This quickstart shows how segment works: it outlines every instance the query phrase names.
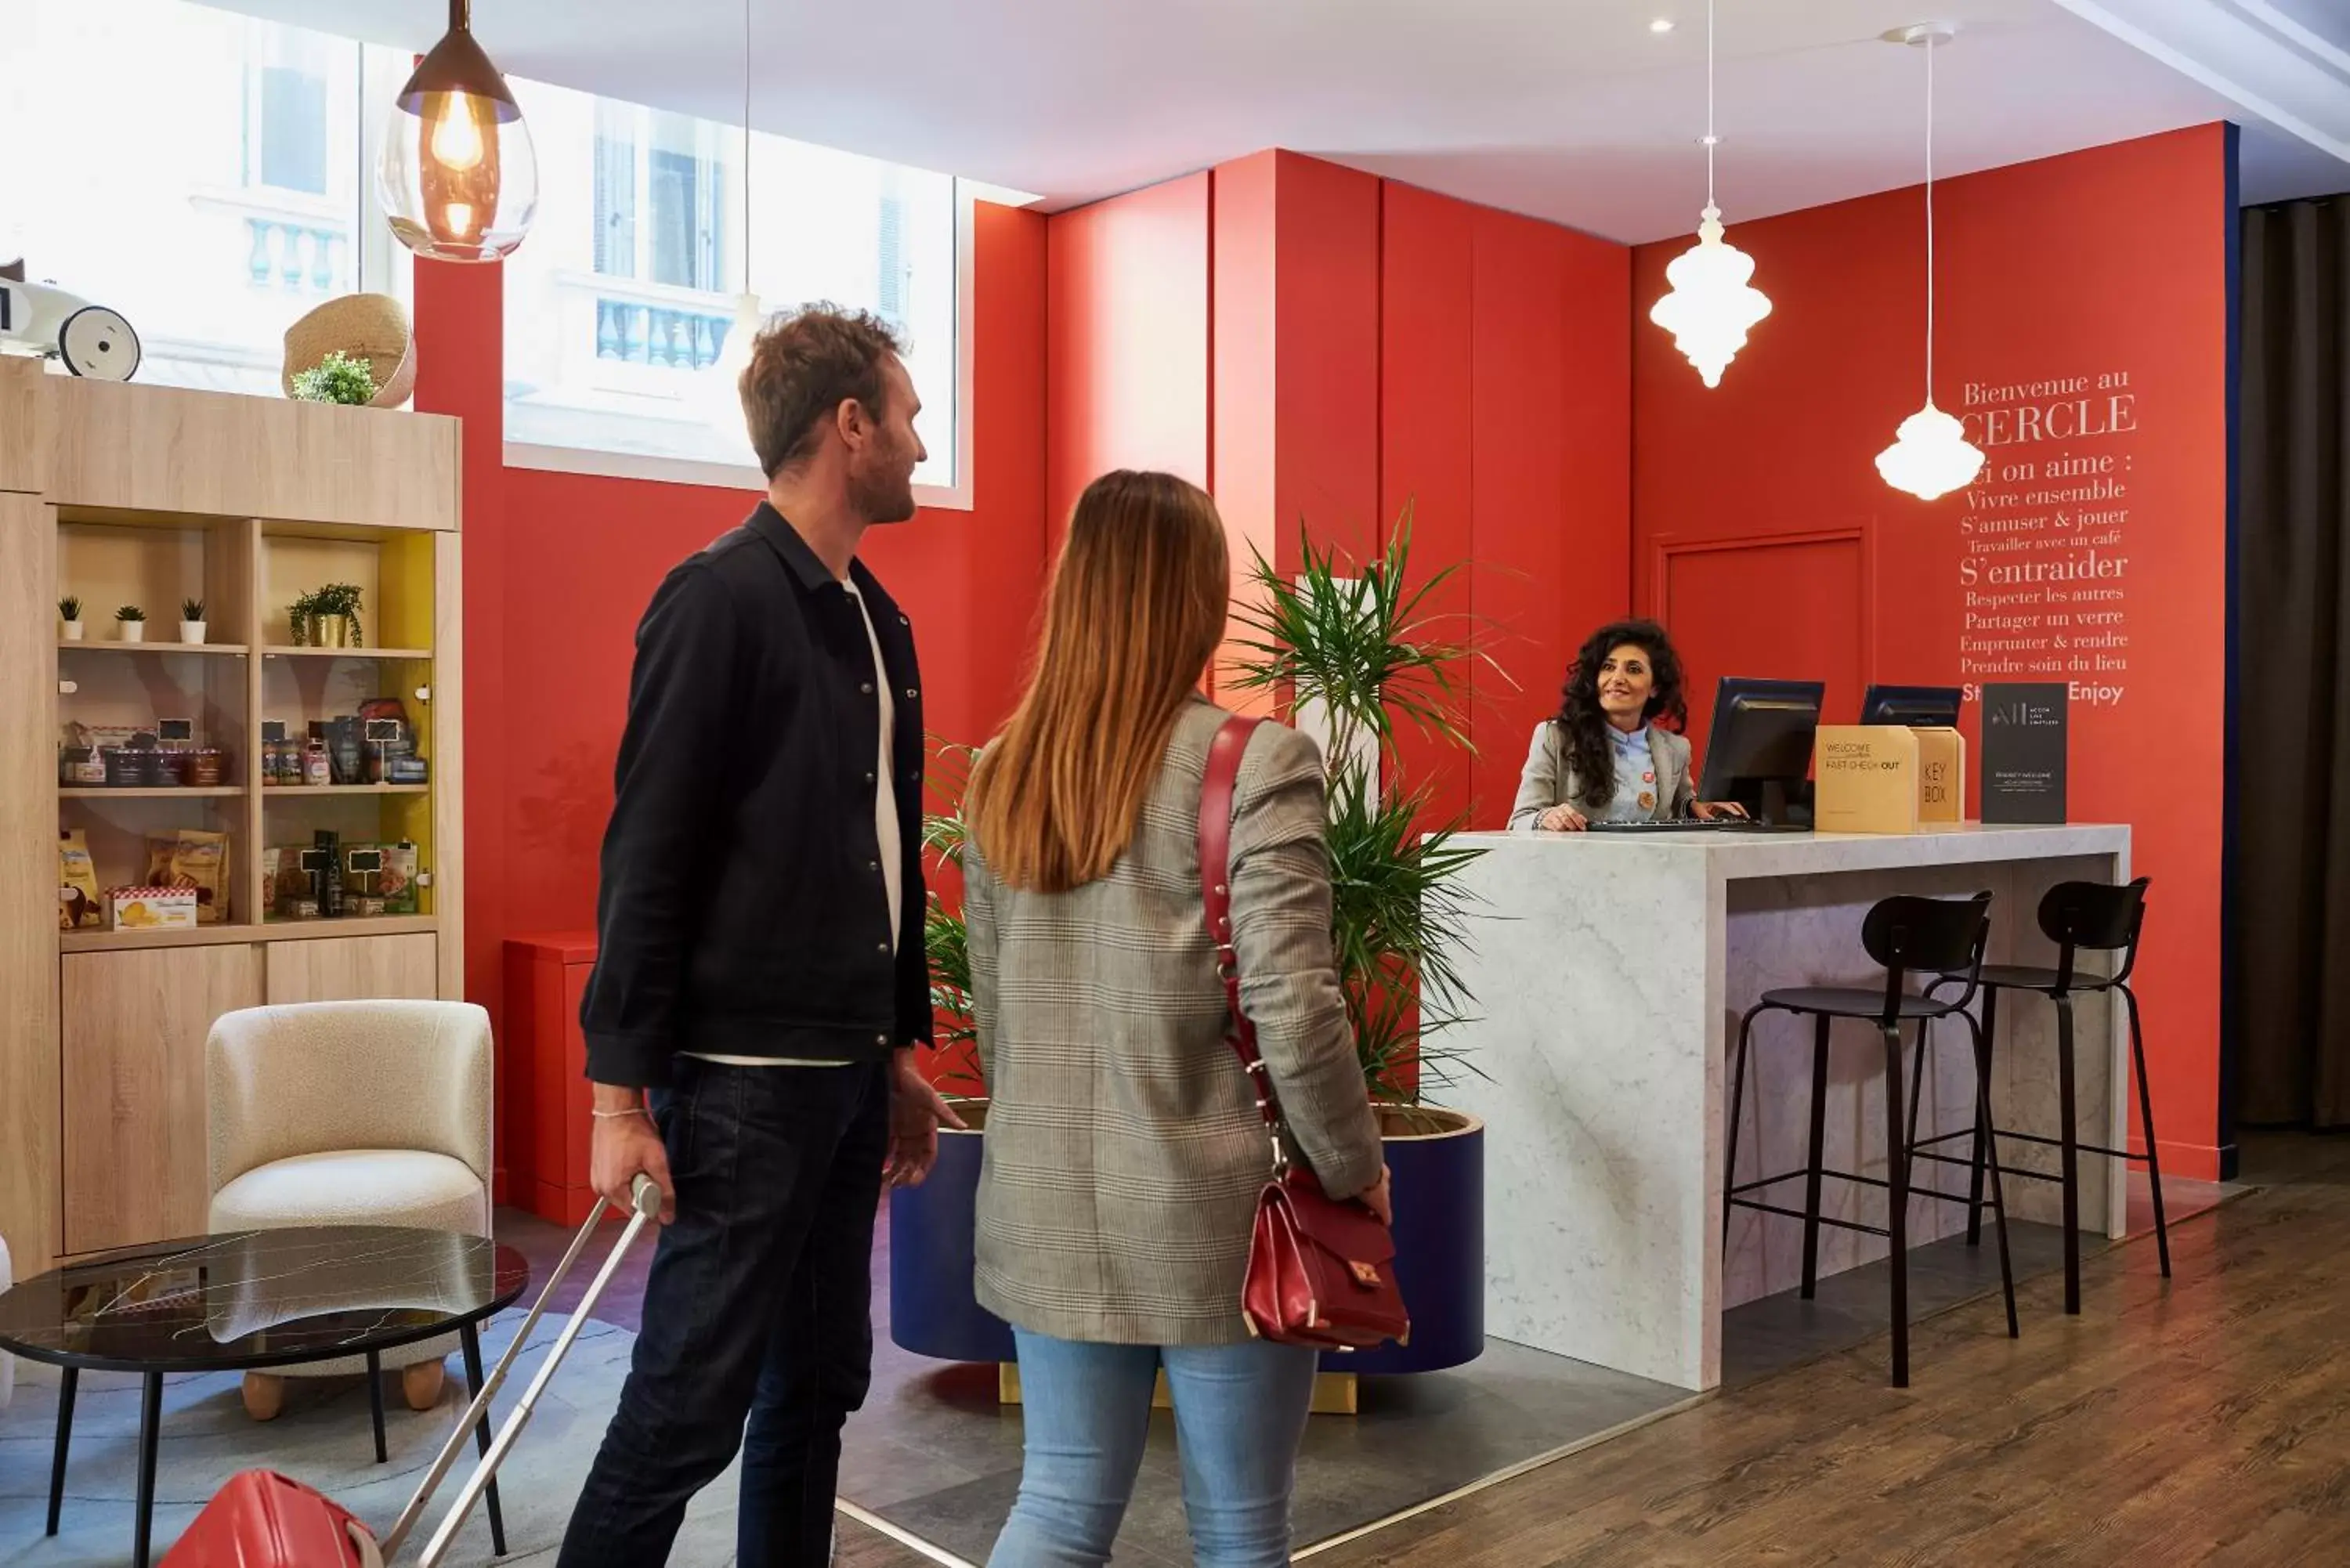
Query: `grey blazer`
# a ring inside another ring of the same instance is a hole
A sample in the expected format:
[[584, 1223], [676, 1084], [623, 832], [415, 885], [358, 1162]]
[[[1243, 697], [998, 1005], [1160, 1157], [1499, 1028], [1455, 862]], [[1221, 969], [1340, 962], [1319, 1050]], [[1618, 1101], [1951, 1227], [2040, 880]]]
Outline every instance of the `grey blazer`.
[[[1545, 720], [1535, 728], [1507, 826], [1513, 830], [1533, 830], [1541, 814], [1562, 803], [1584, 806], [1575, 793], [1576, 780], [1565, 735], [1555, 720]], [[1689, 815], [1694, 798], [1694, 783], [1690, 775], [1691, 749], [1686, 737], [1653, 725], [1649, 731], [1651, 753], [1658, 775], [1654, 819], [1671, 820]]]
[[[1202, 915], [1196, 832], [1206, 751], [1227, 713], [1195, 701], [1180, 714], [1132, 842], [1106, 877], [1062, 895], [1010, 889], [994, 877], [975, 841], [965, 853], [965, 897], [979, 1054], [991, 1093], [977, 1210], [976, 1294], [988, 1310], [1026, 1331], [1086, 1342], [1150, 1345], [1237, 1343], [1249, 1336], [1238, 1306], [1256, 1198], [1272, 1158], [1251, 1085], [1225, 1041], [1226, 1003]], [[1288, 727], [1267, 722], [1253, 735], [1239, 773], [1233, 814], [1232, 903], [1244, 1004], [1300, 1151], [1333, 1196], [1355, 1196], [1377, 1184], [1384, 1160], [1334, 964], [1322, 764], [1314, 743]]]

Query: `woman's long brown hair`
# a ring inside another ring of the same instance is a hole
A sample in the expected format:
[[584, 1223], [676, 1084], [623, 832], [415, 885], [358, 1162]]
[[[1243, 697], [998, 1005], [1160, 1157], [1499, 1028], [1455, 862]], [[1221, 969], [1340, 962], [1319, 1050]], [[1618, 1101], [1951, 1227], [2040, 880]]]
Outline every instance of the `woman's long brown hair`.
[[1211, 498], [1198, 487], [1168, 473], [1116, 471], [1096, 480], [1077, 501], [1051, 582], [1037, 657], [1026, 691], [1004, 730], [973, 770], [965, 802], [971, 830], [993, 874], [1007, 886], [1045, 892], [1064, 892], [1105, 877], [1130, 842], [1175, 722], [1222, 637], [1229, 603], [1228, 557], [1222, 522]]

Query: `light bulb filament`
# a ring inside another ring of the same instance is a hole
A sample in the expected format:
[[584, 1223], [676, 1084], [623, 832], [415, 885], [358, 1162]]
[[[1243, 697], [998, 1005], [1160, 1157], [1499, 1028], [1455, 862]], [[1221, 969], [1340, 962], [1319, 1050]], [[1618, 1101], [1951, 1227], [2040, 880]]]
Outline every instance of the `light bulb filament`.
[[433, 158], [447, 171], [466, 171], [479, 165], [484, 155], [484, 144], [473, 99], [463, 91], [453, 91], [441, 97], [431, 134], [431, 148]]

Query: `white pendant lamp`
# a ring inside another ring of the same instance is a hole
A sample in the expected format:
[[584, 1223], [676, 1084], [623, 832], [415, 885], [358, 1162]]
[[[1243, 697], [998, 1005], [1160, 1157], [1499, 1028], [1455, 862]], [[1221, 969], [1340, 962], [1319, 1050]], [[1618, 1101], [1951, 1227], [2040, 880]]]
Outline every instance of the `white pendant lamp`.
[[1754, 270], [1754, 260], [1726, 242], [1714, 193], [1715, 149], [1719, 140], [1714, 129], [1714, 0], [1709, 0], [1707, 40], [1707, 202], [1701, 215], [1698, 244], [1674, 259], [1666, 269], [1670, 290], [1651, 307], [1650, 320], [1672, 333], [1676, 347], [1691, 361], [1708, 388], [1718, 387], [1724, 369], [1746, 342], [1749, 330], [1771, 313], [1771, 300], [1749, 283]]
[[765, 321], [761, 302], [751, 283], [751, 165], [753, 135], [751, 122], [751, 0], [744, 0], [743, 25], [743, 200], [741, 212], [743, 273], [734, 317], [727, 330], [719, 358], [703, 378], [702, 391], [711, 421], [724, 431], [740, 434], [743, 418], [740, 394], [740, 382], [751, 361], [753, 341]]
[[1904, 29], [1887, 38], [1927, 50], [1927, 171], [1925, 187], [1927, 293], [1926, 330], [1926, 400], [1922, 408], [1901, 421], [1894, 443], [1876, 456], [1876, 467], [1890, 486], [1929, 502], [1973, 483], [1984, 464], [1984, 452], [1966, 440], [1960, 421], [1939, 410], [1933, 400], [1934, 299], [1933, 162], [1932, 158], [1934, 50], [1953, 36], [1949, 26], [1927, 25]]

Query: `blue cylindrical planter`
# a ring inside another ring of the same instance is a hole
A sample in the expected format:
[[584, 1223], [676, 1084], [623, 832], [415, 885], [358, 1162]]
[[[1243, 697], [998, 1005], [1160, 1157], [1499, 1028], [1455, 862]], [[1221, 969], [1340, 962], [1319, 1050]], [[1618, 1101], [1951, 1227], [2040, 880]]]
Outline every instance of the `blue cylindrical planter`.
[[[941, 1131], [938, 1160], [921, 1187], [895, 1189], [890, 1197], [890, 1338], [905, 1351], [941, 1360], [970, 1363], [1006, 1363], [1014, 1360], [1014, 1345], [1010, 1327], [978, 1304], [974, 1293], [975, 1201], [982, 1163], [982, 1136], [972, 1132]], [[960, 1108], [976, 1129], [983, 1124], [968, 1106]]]
[[[1413, 1328], [1410, 1345], [1323, 1357], [1324, 1370], [1378, 1375], [1429, 1372], [1465, 1365], [1481, 1355], [1484, 1342], [1483, 1123], [1458, 1113], [1429, 1112], [1436, 1125], [1425, 1132], [1403, 1131], [1392, 1113], [1385, 1156], [1393, 1174], [1398, 1271]], [[909, 1352], [941, 1360], [970, 1363], [1011, 1362], [1015, 1353], [1010, 1328], [978, 1304], [974, 1295], [975, 1203], [983, 1142], [977, 1130], [941, 1133], [939, 1159], [923, 1186], [896, 1189], [890, 1199], [890, 1323], [892, 1341]]]
[[1422, 1132], [1405, 1132], [1399, 1114], [1389, 1113], [1385, 1155], [1392, 1178], [1398, 1276], [1412, 1326], [1409, 1345], [1322, 1356], [1323, 1370], [1369, 1375], [1424, 1373], [1459, 1366], [1477, 1359], [1484, 1346], [1483, 1123], [1459, 1113], [1430, 1111], [1425, 1116], [1440, 1124]]

